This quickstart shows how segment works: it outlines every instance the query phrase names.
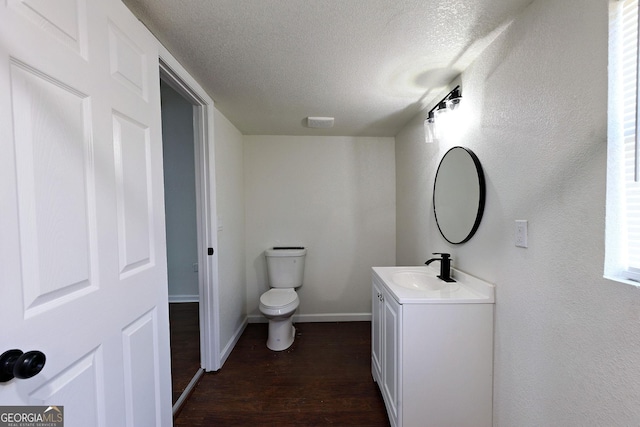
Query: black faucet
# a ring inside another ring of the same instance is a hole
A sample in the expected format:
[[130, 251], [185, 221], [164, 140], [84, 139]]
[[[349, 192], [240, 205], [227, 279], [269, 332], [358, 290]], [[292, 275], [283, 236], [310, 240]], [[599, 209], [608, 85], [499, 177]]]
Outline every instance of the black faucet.
[[428, 265], [434, 261], [440, 261], [440, 273], [437, 277], [446, 282], [456, 282], [450, 275], [450, 271], [451, 263], [450, 254], [446, 253], [432, 253], [435, 255], [441, 255], [441, 258], [433, 258], [425, 262], [425, 264]]

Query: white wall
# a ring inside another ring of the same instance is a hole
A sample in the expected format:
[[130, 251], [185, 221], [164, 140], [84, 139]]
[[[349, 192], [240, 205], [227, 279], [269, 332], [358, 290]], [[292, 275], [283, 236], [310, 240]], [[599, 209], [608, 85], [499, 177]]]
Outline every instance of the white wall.
[[262, 320], [258, 307], [260, 295], [268, 289], [263, 250], [278, 245], [301, 245], [308, 248], [303, 286], [299, 288], [300, 306], [296, 314], [296, 320], [315, 321], [349, 319], [358, 320], [369, 319], [371, 310], [371, 265], [393, 265], [395, 261], [395, 191], [394, 138], [265, 136], [244, 136], [244, 162], [246, 230], [247, 309], [253, 320]]
[[193, 121], [193, 106], [169, 86], [163, 83], [161, 87], [164, 172], [168, 280], [169, 284], [169, 302], [199, 301], [198, 273], [192, 265], [198, 262], [197, 243], [194, 144]]
[[[640, 414], [640, 292], [636, 288], [603, 279], [605, 205], [607, 75], [607, 1], [597, 0], [534, 1], [461, 77], [466, 118], [455, 126], [463, 135], [450, 134], [441, 144], [424, 145], [421, 116], [409, 123], [396, 137], [397, 203], [397, 260], [400, 265], [423, 263], [433, 251], [450, 251], [458, 267], [496, 285], [494, 426], [637, 426]], [[475, 151], [483, 165], [487, 181], [487, 204], [482, 223], [474, 239], [460, 246], [448, 245], [440, 236], [434, 223], [431, 202], [433, 177], [440, 157], [453, 145], [464, 145]], [[529, 220], [529, 249], [514, 247], [514, 222], [517, 218]]]
[[222, 114], [214, 110], [216, 194], [216, 201], [218, 221], [218, 267], [221, 353], [227, 357], [246, 323], [246, 287], [244, 237], [243, 141], [240, 133]]

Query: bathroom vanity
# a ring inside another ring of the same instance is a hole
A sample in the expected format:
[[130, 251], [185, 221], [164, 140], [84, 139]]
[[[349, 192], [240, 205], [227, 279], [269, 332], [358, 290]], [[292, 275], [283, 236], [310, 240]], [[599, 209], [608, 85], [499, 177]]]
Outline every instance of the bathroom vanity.
[[445, 283], [437, 278], [437, 271], [429, 267], [373, 267], [372, 300], [372, 374], [382, 393], [391, 425], [395, 427], [433, 426], [480, 427], [492, 425], [494, 286], [457, 270], [453, 270], [454, 283]]

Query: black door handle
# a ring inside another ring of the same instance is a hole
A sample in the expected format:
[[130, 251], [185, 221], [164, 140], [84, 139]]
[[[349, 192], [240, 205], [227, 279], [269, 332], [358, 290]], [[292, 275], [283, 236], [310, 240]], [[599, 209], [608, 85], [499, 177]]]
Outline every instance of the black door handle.
[[46, 360], [46, 356], [41, 351], [29, 351], [25, 353], [17, 349], [13, 349], [4, 352], [0, 357], [0, 382], [7, 382], [14, 378], [25, 379], [30, 378], [38, 374], [44, 367]]

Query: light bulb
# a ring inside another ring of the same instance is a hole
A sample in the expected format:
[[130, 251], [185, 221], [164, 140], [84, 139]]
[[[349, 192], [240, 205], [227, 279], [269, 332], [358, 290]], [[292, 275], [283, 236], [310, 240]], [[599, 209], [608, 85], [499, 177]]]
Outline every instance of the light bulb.
[[436, 130], [435, 116], [431, 111], [428, 118], [424, 121], [425, 143], [434, 143], [438, 141]]

